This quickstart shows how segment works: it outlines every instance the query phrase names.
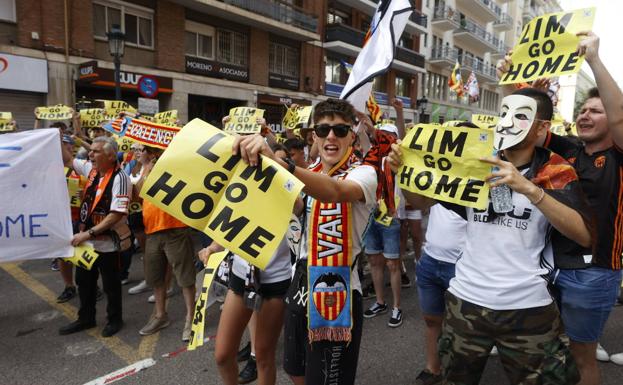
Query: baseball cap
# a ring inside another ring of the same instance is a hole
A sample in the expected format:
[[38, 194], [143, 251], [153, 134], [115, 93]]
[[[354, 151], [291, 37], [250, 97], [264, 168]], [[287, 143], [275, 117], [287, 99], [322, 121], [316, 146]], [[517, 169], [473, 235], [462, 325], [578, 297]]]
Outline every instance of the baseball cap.
[[397, 136], [399, 135], [397, 127], [393, 124], [385, 123], [387, 124], [382, 124], [379, 128], [379, 129], [393, 134]]
[[73, 144], [71, 145], [75, 144], [75, 142], [73, 138], [69, 135], [62, 135], [62, 142], [64, 143]]

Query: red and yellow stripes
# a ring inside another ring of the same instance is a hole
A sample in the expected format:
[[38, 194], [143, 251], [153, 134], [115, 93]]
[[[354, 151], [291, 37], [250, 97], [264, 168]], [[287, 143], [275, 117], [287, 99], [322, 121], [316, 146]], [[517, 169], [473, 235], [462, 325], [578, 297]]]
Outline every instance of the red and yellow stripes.
[[336, 291], [332, 292], [313, 292], [314, 301], [318, 308], [321, 316], [325, 319], [331, 321], [335, 320], [339, 315], [344, 307], [346, 301], [347, 293], [344, 291]]
[[621, 269], [621, 262], [623, 250], [623, 167], [619, 167], [619, 187], [617, 203], [617, 212], [614, 223], [614, 227], [613, 242], [611, 258], [611, 267], [616, 270]]

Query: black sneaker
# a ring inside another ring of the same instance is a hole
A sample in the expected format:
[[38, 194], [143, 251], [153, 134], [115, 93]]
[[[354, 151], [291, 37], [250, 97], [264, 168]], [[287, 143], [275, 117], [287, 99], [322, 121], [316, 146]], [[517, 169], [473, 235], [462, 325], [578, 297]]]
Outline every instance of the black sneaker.
[[406, 272], [403, 272], [401, 275], [401, 288], [410, 288], [412, 284], [411, 285], [411, 281], [408, 276]]
[[103, 293], [99, 287], [98, 285], [96, 288], [96, 301], [100, 301], [103, 297]]
[[388, 326], [395, 328], [395, 327], [399, 327], [402, 323], [402, 311], [399, 309], [394, 307], [392, 311], [392, 314], [388, 322]]
[[376, 302], [371, 306], [371, 307], [364, 312], [364, 318], [372, 318], [380, 314], [386, 313], [388, 311], [388, 307], [387, 304], [380, 304]]
[[420, 372], [416, 378], [415, 385], [440, 385], [442, 382], [442, 377], [440, 374], [436, 375], [432, 374], [429, 370], [424, 370]]
[[243, 362], [249, 360], [251, 353], [251, 346], [250, 342], [248, 342], [245, 347], [242, 348], [237, 354], [237, 362]]
[[64, 303], [72, 299], [76, 296], [76, 288], [73, 286], [67, 286], [63, 291], [57, 298], [56, 302], [59, 303]]
[[59, 265], [59, 260], [60, 259], [56, 258], [52, 260], [50, 267], [52, 271], [58, 271], [60, 270]]
[[255, 357], [251, 356], [247, 362], [246, 366], [243, 369], [239, 374], [238, 381], [239, 384], [246, 384], [256, 380], [257, 378], [257, 366]]

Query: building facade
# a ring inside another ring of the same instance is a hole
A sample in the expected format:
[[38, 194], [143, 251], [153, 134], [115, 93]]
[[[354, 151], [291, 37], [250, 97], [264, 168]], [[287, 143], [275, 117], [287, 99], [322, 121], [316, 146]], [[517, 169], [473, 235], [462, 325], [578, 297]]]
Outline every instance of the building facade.
[[[265, 117], [276, 132], [280, 132], [286, 103], [309, 105], [331, 96], [338, 96], [347, 78], [344, 63], [353, 63], [360, 50], [377, 3], [367, 0], [115, 0], [1, 0], [0, 8], [0, 61], [7, 61], [15, 72], [13, 84], [0, 86], [0, 102], [11, 109], [22, 127], [32, 126], [34, 107], [60, 103], [84, 107], [99, 99], [114, 99], [114, 66], [108, 47], [107, 35], [114, 23], [120, 25], [126, 36], [125, 49], [121, 67], [122, 99], [135, 106], [145, 97], [157, 100], [159, 110], [177, 109], [182, 122], [198, 117], [218, 126], [231, 107], [239, 106], [257, 106], [266, 110]], [[427, 18], [416, 9], [397, 48], [395, 61], [390, 71], [375, 82], [375, 96], [388, 114], [394, 110], [387, 107], [393, 97], [402, 98], [407, 112], [407, 121], [413, 121], [420, 77], [425, 72], [424, 57], [418, 51], [422, 34], [426, 34]], [[33, 67], [39, 70], [37, 77], [42, 86], [34, 89], [23, 85], [19, 80], [32, 77]], [[141, 91], [142, 78], [151, 78], [159, 88], [148, 95]]]

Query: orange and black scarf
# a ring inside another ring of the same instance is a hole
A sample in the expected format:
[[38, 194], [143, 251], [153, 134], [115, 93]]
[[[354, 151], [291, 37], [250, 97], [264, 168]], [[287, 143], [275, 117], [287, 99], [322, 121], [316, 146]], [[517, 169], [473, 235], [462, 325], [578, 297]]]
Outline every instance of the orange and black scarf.
[[[308, 256], [307, 261], [309, 295], [308, 304], [308, 334], [310, 343], [323, 340], [336, 341], [350, 341], [352, 324], [351, 303], [351, 266], [353, 261], [352, 244], [353, 235], [352, 208], [351, 202], [327, 203], [313, 200], [311, 207], [308, 236]], [[329, 171], [328, 176], [344, 179], [347, 175], [349, 170], [357, 160], [352, 151], [350, 147], [343, 158]], [[312, 172], [322, 172], [322, 164], [318, 162], [310, 167]]]

